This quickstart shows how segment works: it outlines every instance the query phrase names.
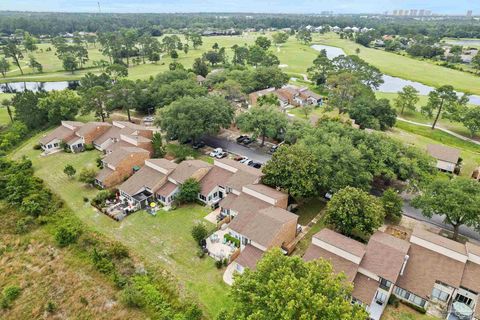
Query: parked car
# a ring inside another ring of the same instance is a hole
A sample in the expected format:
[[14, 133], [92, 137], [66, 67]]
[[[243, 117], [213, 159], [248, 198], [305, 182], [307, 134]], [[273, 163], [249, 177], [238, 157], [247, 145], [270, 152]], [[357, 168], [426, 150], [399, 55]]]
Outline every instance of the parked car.
[[248, 157], [243, 157], [242, 161], [241, 159], [240, 162], [241, 163], [245, 163], [249, 161], [250, 161]]
[[242, 143], [244, 139], [248, 138], [248, 136], [244, 135], [242, 135], [236, 138], [237, 143]]
[[215, 158], [220, 159], [227, 157], [227, 152], [223, 152], [225, 151], [218, 153], [217, 154], [215, 157]]
[[216, 157], [218, 154], [223, 153], [223, 149], [221, 148], [217, 148], [215, 149], [211, 152], [210, 153], [209, 155], [212, 157]]
[[249, 137], [246, 137], [246, 138], [242, 140], [242, 144], [247, 145], [251, 144], [254, 140]]
[[234, 159], [236, 161], [241, 161], [247, 157], [241, 156], [235, 156]]
[[249, 159], [250, 160], [248, 160], [244, 162], [243, 163], [249, 166], [250, 166], [250, 164], [254, 163], [254, 161]]
[[201, 140], [197, 142], [192, 145], [193, 149], [199, 149], [205, 147], [205, 145], [206, 145], [204, 141]]
[[277, 150], [279, 146], [277, 145], [273, 145], [269, 150], [268, 152], [271, 154], [272, 154], [277, 151]]
[[325, 199], [329, 201], [333, 197], [333, 193], [334, 192], [331, 191], [327, 192], [324, 196]]
[[252, 161], [252, 162], [248, 164], [248, 165], [257, 169], [260, 169], [262, 165], [261, 163], [255, 162]]

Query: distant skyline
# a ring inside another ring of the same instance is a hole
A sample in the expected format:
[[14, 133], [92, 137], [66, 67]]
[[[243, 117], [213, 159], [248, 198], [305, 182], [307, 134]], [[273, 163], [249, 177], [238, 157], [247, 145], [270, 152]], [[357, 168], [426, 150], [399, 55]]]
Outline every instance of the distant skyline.
[[[460, 0], [454, 1], [448, 0], [407, 0], [403, 1], [387, 0], [339, 0], [335, 1], [327, 0], [199, 0], [145, 0], [141, 1], [121, 0], [105, 0], [100, 2], [102, 12], [129, 13], [150, 12], [154, 13], [191, 12], [241, 12], [264, 13], [319, 13], [323, 11], [332, 11], [336, 13], [381, 13], [401, 9], [405, 10], [416, 9], [425, 9], [440, 14], [466, 14], [467, 10], [473, 10], [474, 15], [480, 14], [480, 0]], [[40, 0], [0, 0], [0, 10], [21, 11], [83, 12], [98, 12], [97, 0]]]

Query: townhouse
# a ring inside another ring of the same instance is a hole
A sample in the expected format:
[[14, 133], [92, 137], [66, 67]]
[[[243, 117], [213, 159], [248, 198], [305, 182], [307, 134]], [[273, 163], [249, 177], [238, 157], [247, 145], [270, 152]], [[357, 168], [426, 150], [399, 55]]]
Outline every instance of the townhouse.
[[459, 170], [460, 150], [446, 146], [437, 144], [428, 144], [427, 147], [427, 153], [431, 156], [436, 159], [436, 168], [440, 170], [440, 171], [453, 173], [457, 170]]
[[312, 241], [304, 256], [304, 260], [324, 259], [331, 262], [335, 273], [345, 273], [346, 280], [353, 283], [352, 301], [364, 305], [368, 311], [371, 319], [380, 319], [387, 302], [392, 294], [408, 303], [424, 309], [439, 310], [436, 314], [443, 314], [446, 319], [471, 319], [480, 317], [480, 307], [477, 307], [480, 289], [480, 246], [469, 243], [465, 244], [458, 243], [435, 233], [416, 227], [408, 240], [403, 240], [386, 233], [379, 231], [372, 236], [366, 245], [325, 228], [313, 236]]
[[323, 104], [323, 98], [319, 95], [304, 87], [300, 88], [296, 86], [290, 85], [286, 85], [279, 89], [273, 88], [269, 88], [251, 93], [249, 95], [249, 101], [251, 105], [256, 105], [259, 98], [266, 95], [271, 94], [275, 95], [279, 100], [281, 109], [284, 109], [290, 105], [291, 106], [299, 107], [307, 105], [312, 105], [317, 106]]

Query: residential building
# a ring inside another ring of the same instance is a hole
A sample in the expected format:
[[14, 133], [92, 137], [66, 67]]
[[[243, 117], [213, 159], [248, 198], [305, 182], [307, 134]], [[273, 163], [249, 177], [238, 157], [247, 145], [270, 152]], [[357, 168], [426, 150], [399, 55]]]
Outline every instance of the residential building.
[[450, 147], [442, 145], [436, 144], [428, 144], [427, 147], [427, 153], [431, 156], [437, 160], [436, 168], [442, 171], [447, 172], [454, 173], [459, 163], [460, 155], [460, 150]]
[[150, 129], [144, 126], [125, 121], [113, 121], [111, 126], [104, 133], [93, 140], [93, 144], [95, 148], [106, 153], [113, 151], [112, 145], [120, 141], [124, 142], [123, 146], [134, 146], [146, 149], [151, 151], [151, 139], [153, 135], [153, 131]]
[[331, 262], [335, 273], [343, 272], [347, 280], [353, 283], [352, 301], [364, 305], [372, 319], [379, 319], [391, 294], [409, 303], [428, 310], [439, 310], [446, 315], [446, 319], [471, 319], [480, 317], [480, 307], [477, 307], [480, 289], [480, 246], [470, 243], [464, 244], [453, 241], [435, 233], [416, 227], [407, 241], [379, 231], [372, 235], [368, 243], [364, 244], [328, 229], [324, 229], [313, 236], [311, 244], [304, 256], [305, 261], [322, 258]]
[[275, 95], [279, 98], [280, 106], [283, 110], [289, 106], [297, 107], [307, 105], [321, 105], [324, 99], [319, 95], [311, 91], [307, 88], [300, 88], [296, 86], [290, 85], [286, 85], [279, 89], [274, 88], [270, 88], [254, 92], [249, 94], [249, 100], [251, 105], [256, 105], [259, 97], [271, 94]]
[[[44, 152], [49, 153], [61, 149], [63, 144], [66, 144], [71, 141], [77, 140], [78, 136], [75, 134], [78, 129], [82, 127], [85, 123], [74, 121], [62, 121], [60, 126], [55, 129], [40, 139], [39, 143], [41, 147]], [[73, 144], [69, 147], [74, 150], [78, 146]]]
[[120, 183], [132, 175], [134, 172], [139, 170], [143, 165], [146, 159], [150, 159], [150, 151], [136, 147], [120, 147], [106, 155], [102, 160], [102, 168], [96, 176], [95, 184], [103, 188], [109, 188]]

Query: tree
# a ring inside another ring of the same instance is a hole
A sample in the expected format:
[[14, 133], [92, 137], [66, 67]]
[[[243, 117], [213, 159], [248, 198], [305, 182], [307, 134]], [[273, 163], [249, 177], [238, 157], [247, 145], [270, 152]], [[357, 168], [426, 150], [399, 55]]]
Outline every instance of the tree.
[[106, 69], [106, 74], [108, 74], [114, 82], [117, 82], [118, 79], [123, 78], [128, 76], [128, 68], [125, 66], [121, 64], [116, 64], [118, 63], [110, 65]]
[[233, 119], [234, 114], [234, 110], [230, 104], [223, 98], [217, 96], [197, 97], [186, 96], [178, 99], [160, 110], [157, 124], [166, 132], [168, 136], [177, 136], [180, 141], [186, 141], [190, 139], [194, 142], [198, 140], [201, 136], [208, 134], [216, 134], [222, 128], [229, 127]]
[[94, 112], [96, 117], [101, 119], [102, 122], [105, 122], [105, 120], [109, 115], [108, 109], [106, 107], [107, 98], [108, 94], [105, 88], [100, 86], [96, 86], [87, 90], [82, 93], [82, 107], [81, 112], [85, 115]]
[[78, 65], [77, 61], [73, 55], [69, 54], [65, 55], [64, 55], [62, 59], [63, 68], [67, 71], [70, 71], [73, 75], [75, 71], [76, 70], [78, 69]]
[[15, 64], [19, 69], [22, 75], [23, 75], [23, 71], [21, 67], [20, 60], [24, 58], [22, 52], [14, 40], [9, 40], [3, 47], [3, 52], [5, 56], [5, 58], [12, 58]]
[[10, 119], [11, 123], [13, 123], [14, 122], [12, 110], [11, 111], [12, 101], [9, 99], [6, 98], [1, 101], [1, 105], [7, 109], [7, 113]]
[[153, 157], [154, 158], [162, 158], [165, 156], [166, 152], [165, 148], [163, 145], [163, 139], [160, 133], [159, 132], [155, 132], [153, 135], [152, 139]]
[[325, 83], [327, 79], [328, 74], [333, 71], [333, 66], [331, 60], [327, 56], [326, 50], [322, 50], [314, 61], [312, 66], [307, 69], [310, 79], [316, 83], [317, 85], [321, 85]]
[[278, 96], [274, 94], [268, 94], [266, 95], [260, 96], [257, 100], [257, 105], [260, 106], [277, 106], [277, 108], [280, 104], [280, 102]]
[[61, 91], [54, 91], [50, 92], [47, 96], [40, 98], [38, 102], [38, 108], [47, 114], [49, 123], [57, 125], [63, 120], [74, 120], [80, 109], [81, 105], [81, 99], [74, 91], [68, 90], [63, 90]]
[[390, 106], [389, 100], [385, 99], [381, 99], [377, 100], [373, 94], [367, 93], [369, 94], [364, 94], [356, 98], [348, 109], [348, 112], [351, 118], [354, 119], [356, 124], [363, 128], [370, 128], [376, 130], [381, 130], [383, 131], [393, 127], [396, 121], [396, 114], [395, 109]]
[[170, 57], [173, 59], [178, 59], [179, 56], [177, 51], [176, 50], [172, 50], [170, 53]]
[[17, 93], [12, 99], [12, 106], [15, 112], [15, 120], [22, 122], [30, 129], [36, 129], [40, 128], [44, 126], [48, 123], [48, 114], [42, 109], [38, 108], [38, 104], [40, 99], [47, 96], [47, 93], [43, 92], [39, 92], [25, 91], [26, 92]]
[[400, 220], [402, 216], [403, 211], [402, 206], [403, 208], [403, 201], [399, 194], [392, 188], [387, 188], [383, 193], [381, 197], [381, 201], [387, 218], [391, 220]]
[[23, 38], [23, 45], [25, 49], [26, 50], [32, 52], [36, 50], [37, 50], [37, 42], [39, 41], [28, 32], [25, 32]]
[[322, 259], [306, 262], [299, 256], [286, 257], [278, 248], [266, 252], [261, 260], [257, 263], [255, 272], [247, 268], [243, 274], [235, 276], [235, 281], [231, 289], [230, 295], [233, 300], [233, 307], [219, 316], [219, 320], [245, 320], [254, 318], [260, 320], [276, 319], [280, 320], [319, 319], [342, 319], [346, 320], [361, 319], [367, 319], [368, 315], [365, 309], [359, 305], [351, 303], [348, 297], [352, 291], [352, 287], [345, 279], [345, 275], [335, 273], [331, 264], [327, 261]]
[[204, 77], [206, 77], [209, 71], [207, 64], [205, 63], [203, 59], [199, 58], [196, 58], [194, 61], [192, 68], [193, 72], [198, 75], [200, 75]]
[[209, 51], [205, 53], [204, 52], [203, 57], [204, 59], [210, 62], [211, 65], [214, 66], [222, 61], [222, 58], [220, 54], [216, 51]]
[[310, 31], [306, 29], [302, 29], [298, 31], [296, 35], [297, 40], [298, 40], [304, 44], [307, 45], [312, 41], [312, 36]]
[[287, 128], [287, 117], [275, 107], [271, 106], [267, 106], [265, 107], [253, 107], [247, 112], [243, 113], [237, 117], [237, 125], [242, 131], [251, 132], [260, 136], [262, 140], [261, 145], [263, 147], [266, 137], [275, 138]]
[[302, 112], [306, 119], [308, 119], [308, 116], [312, 113], [314, 109], [313, 105], [307, 105], [309, 104], [305, 105], [300, 107], [300, 111]]
[[94, 170], [96, 169], [84, 167], [86, 168], [82, 168], [79, 174], [78, 179], [79, 181], [84, 183], [87, 184], [93, 184], [95, 181], [96, 175], [96, 171]]
[[256, 38], [255, 43], [258, 46], [265, 50], [268, 50], [271, 46], [271, 40], [264, 36], [260, 36]]
[[64, 168], [63, 172], [70, 178], [73, 178], [76, 173], [76, 169], [72, 166], [73, 165], [67, 164]]
[[245, 65], [245, 63], [249, 55], [249, 51], [248, 47], [244, 46], [239, 46], [236, 44], [231, 47], [232, 51], [233, 49], [233, 54], [232, 63], [235, 65]]
[[429, 184], [426, 187], [420, 195], [413, 199], [412, 203], [414, 207], [421, 209], [424, 216], [432, 218], [433, 214], [443, 216], [444, 222], [453, 226], [453, 239], [458, 241], [459, 228], [463, 225], [478, 228], [480, 227], [480, 213], [478, 207], [478, 201], [480, 201], [480, 184], [475, 180], [462, 177], [458, 177], [449, 180], [442, 177], [434, 180]]
[[274, 44], [278, 46], [279, 44], [283, 44], [284, 43], [288, 40], [289, 36], [289, 34], [284, 32], [277, 32], [273, 34], [272, 37]]
[[204, 224], [202, 223], [196, 223], [192, 228], [191, 232], [192, 236], [196, 243], [200, 245], [202, 240], [203, 240], [208, 236], [208, 232]]
[[342, 72], [342, 73], [331, 75], [327, 78], [326, 84], [329, 89], [329, 93], [328, 100], [330, 107], [337, 107], [340, 113], [344, 113], [348, 111], [355, 100], [358, 97], [367, 91], [368, 91], [365, 85], [357, 78], [353, 75], [346, 72]]
[[468, 101], [468, 97], [465, 93], [462, 97], [458, 97], [452, 86], [448, 85], [445, 85], [430, 92], [428, 96], [428, 101], [426, 105], [421, 108], [422, 113], [426, 114], [431, 118], [436, 111], [435, 119], [431, 127], [432, 131], [434, 129], [442, 113], [445, 117], [454, 119], [459, 116], [459, 111], [463, 107], [465, 107]]
[[380, 200], [364, 191], [353, 187], [346, 187], [335, 194], [327, 205], [326, 216], [326, 223], [333, 226], [338, 231], [347, 236], [353, 236], [368, 237], [372, 234], [382, 225], [385, 214], [384, 209]]
[[135, 109], [138, 103], [137, 94], [137, 89], [135, 84], [132, 80], [122, 79], [114, 84], [107, 96], [107, 106], [109, 110], [120, 109], [126, 111], [128, 119], [131, 123], [131, 118], [130, 109]]
[[460, 112], [460, 116], [459, 121], [469, 130], [471, 137], [472, 137], [480, 131], [480, 106], [474, 106], [470, 107], [465, 107], [461, 109], [464, 109]]
[[198, 194], [200, 193], [201, 189], [200, 183], [194, 178], [190, 178], [186, 180], [185, 180], [183, 184], [180, 186], [180, 191], [176, 194], [175, 199], [181, 203], [191, 203], [197, 200], [198, 198]]
[[419, 97], [418, 93], [420, 93], [412, 86], [408, 85], [404, 87], [403, 87], [402, 91], [399, 91], [397, 96], [394, 101], [394, 104], [397, 109], [400, 109], [400, 114], [404, 115], [403, 114], [405, 109], [411, 110], [414, 111], [416, 110], [416, 105], [419, 101]]
[[303, 144], [282, 145], [273, 155], [271, 160], [266, 163], [262, 170], [265, 175], [261, 182], [273, 187], [279, 187], [285, 190], [292, 196], [296, 198], [307, 198], [317, 195], [320, 182], [320, 177], [317, 172], [318, 168], [318, 159], [315, 154]]
[[4, 78], [6, 77], [6, 73], [10, 70], [10, 63], [4, 57], [0, 59], [0, 72]]
[[474, 69], [478, 72], [480, 71], [480, 54], [476, 54], [478, 55], [475, 55], [472, 59], [471, 63]]
[[30, 56], [29, 59], [29, 64], [28, 64], [31, 69], [32, 69], [33, 73], [37, 72], [42, 73], [43, 71], [43, 66], [32, 56]]
[[332, 59], [332, 67], [334, 73], [348, 73], [354, 76], [358, 79], [363, 83], [372, 88], [377, 89], [384, 82], [383, 75], [379, 69], [369, 64], [356, 55], [344, 56], [346, 55], [341, 55]]
[[194, 49], [196, 49], [203, 44], [202, 38], [200, 34], [196, 33], [192, 33], [194, 34], [190, 34], [189, 37], [190, 41], [192, 41], [192, 46], [193, 44]]

